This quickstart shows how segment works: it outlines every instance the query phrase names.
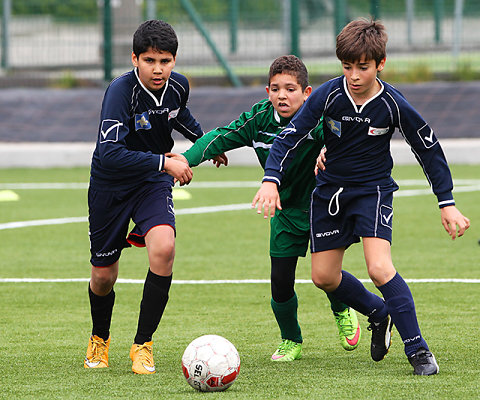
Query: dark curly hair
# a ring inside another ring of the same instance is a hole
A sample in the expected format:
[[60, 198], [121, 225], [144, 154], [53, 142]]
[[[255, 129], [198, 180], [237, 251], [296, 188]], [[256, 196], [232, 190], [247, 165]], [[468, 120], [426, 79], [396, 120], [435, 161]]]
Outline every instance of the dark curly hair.
[[297, 57], [293, 55], [285, 55], [275, 59], [270, 67], [268, 79], [268, 84], [270, 85], [271, 80], [276, 74], [286, 73], [296, 77], [298, 82], [301, 86], [303, 91], [307, 88], [308, 84], [308, 72], [306, 67], [302, 61]]
[[161, 51], [166, 51], [171, 53], [175, 58], [178, 47], [178, 41], [176, 33], [170, 24], [161, 20], [149, 20], [142, 23], [137, 29], [133, 36], [133, 52], [138, 58], [141, 53], [147, 52], [149, 48]]

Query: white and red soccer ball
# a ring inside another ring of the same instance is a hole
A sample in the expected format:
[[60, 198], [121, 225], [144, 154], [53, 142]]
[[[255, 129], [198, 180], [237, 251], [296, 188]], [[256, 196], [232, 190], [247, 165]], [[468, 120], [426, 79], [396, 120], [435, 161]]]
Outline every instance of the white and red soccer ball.
[[188, 383], [194, 388], [202, 392], [219, 391], [225, 390], [231, 386], [238, 376], [240, 368], [240, 358], [238, 352], [233, 344], [223, 337], [216, 335], [204, 335], [192, 341], [187, 347], [182, 358], [182, 365], [183, 373]]

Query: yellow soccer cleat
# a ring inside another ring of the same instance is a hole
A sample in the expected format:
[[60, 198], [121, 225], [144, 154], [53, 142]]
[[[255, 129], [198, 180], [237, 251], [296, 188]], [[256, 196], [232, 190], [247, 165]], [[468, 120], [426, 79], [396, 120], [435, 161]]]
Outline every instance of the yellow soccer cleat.
[[101, 338], [95, 335], [90, 337], [86, 356], [84, 362], [84, 368], [103, 368], [108, 367], [108, 354], [110, 342], [110, 336], [106, 342]]
[[137, 374], [151, 374], [155, 373], [155, 366], [153, 358], [153, 341], [143, 343], [142, 345], [137, 344], [133, 344], [130, 351], [130, 357], [133, 362], [132, 371]]

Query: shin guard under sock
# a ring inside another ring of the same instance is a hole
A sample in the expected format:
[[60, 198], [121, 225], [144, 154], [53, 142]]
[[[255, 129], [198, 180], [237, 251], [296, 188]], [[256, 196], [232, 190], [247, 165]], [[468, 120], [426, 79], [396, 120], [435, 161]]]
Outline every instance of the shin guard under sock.
[[397, 273], [390, 281], [378, 288], [384, 296], [386, 306], [389, 313], [396, 328], [400, 335], [405, 346], [405, 352], [408, 357], [413, 354], [421, 347], [429, 350], [428, 346], [423, 338], [421, 334], [416, 315], [414, 301], [410, 290], [408, 286], [401, 276]]
[[378, 296], [368, 291], [360, 281], [356, 277], [344, 270], [342, 270], [342, 279], [338, 287], [332, 293], [336, 298], [362, 314], [368, 316], [370, 322], [380, 322], [387, 316], [388, 312], [383, 300]]
[[110, 329], [112, 313], [115, 300], [115, 293], [113, 289], [105, 296], [99, 296], [92, 292], [89, 284], [88, 290], [90, 303], [92, 323], [92, 336], [95, 335], [105, 340], [108, 340], [110, 333]]
[[271, 299], [271, 306], [280, 329], [282, 339], [288, 339], [301, 344], [303, 340], [297, 317], [298, 301], [297, 296], [295, 293], [294, 296], [285, 302], [278, 303]]
[[162, 276], [154, 274], [151, 270], [149, 270], [145, 281], [139, 316], [137, 332], [134, 341], [135, 344], [142, 344], [152, 340], [153, 334], [156, 330], [160, 321], [169, 298], [169, 291], [172, 280], [172, 275], [168, 276]]

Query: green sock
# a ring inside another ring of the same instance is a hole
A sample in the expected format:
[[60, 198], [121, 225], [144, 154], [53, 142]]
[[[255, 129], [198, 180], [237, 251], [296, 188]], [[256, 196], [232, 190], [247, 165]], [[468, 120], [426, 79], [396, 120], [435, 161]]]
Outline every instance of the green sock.
[[332, 293], [326, 293], [327, 296], [331, 304], [331, 308], [333, 312], [340, 312], [348, 308], [348, 306], [342, 302], [337, 299]]
[[301, 344], [303, 341], [300, 328], [297, 317], [298, 301], [296, 292], [293, 297], [286, 302], [278, 303], [271, 299], [271, 306], [280, 329], [282, 339], [288, 339]]

